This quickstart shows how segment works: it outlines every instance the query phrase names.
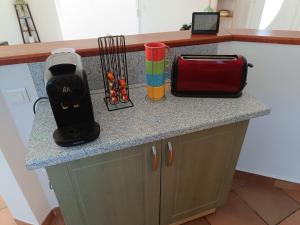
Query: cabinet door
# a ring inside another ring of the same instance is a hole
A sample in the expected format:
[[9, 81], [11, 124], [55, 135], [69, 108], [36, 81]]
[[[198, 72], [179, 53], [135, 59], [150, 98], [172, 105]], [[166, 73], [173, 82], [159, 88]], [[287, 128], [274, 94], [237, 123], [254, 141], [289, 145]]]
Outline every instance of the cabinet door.
[[162, 145], [162, 167], [161, 190], [161, 225], [175, 224], [199, 217], [205, 212], [213, 212], [216, 207], [223, 203], [229, 190], [235, 168], [248, 122], [239, 123], [206, 130], [165, 140]]
[[[69, 163], [48, 168], [47, 171], [52, 183], [67, 225], [159, 225], [159, 217], [160, 187], [160, 170], [161, 142], [149, 144], [140, 146], [75, 161]], [[155, 158], [155, 150], [157, 159]]]

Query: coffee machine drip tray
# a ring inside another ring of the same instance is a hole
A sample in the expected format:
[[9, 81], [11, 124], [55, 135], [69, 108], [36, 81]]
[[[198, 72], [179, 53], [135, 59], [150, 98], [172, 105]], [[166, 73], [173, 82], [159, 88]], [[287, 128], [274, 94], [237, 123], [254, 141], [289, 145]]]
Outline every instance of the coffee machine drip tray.
[[95, 123], [85, 123], [77, 124], [72, 126], [61, 128], [56, 129], [53, 134], [53, 137], [56, 144], [63, 147], [68, 147], [83, 144], [94, 140], [98, 138], [100, 131], [100, 127], [98, 123], [94, 122]]

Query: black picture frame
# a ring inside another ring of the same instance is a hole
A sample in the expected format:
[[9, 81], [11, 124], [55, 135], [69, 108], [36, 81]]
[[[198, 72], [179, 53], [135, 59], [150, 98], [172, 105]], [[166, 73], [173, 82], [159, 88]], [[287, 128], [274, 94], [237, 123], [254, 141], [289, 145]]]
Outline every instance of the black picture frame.
[[[192, 23], [191, 30], [192, 34], [217, 34], [219, 31], [220, 17], [220, 13], [218, 12], [193, 12], [192, 17]], [[196, 16], [198, 16], [199, 15], [205, 17], [205, 15], [215, 15], [217, 19], [216, 29], [209, 30], [195, 29], [195, 24]]]

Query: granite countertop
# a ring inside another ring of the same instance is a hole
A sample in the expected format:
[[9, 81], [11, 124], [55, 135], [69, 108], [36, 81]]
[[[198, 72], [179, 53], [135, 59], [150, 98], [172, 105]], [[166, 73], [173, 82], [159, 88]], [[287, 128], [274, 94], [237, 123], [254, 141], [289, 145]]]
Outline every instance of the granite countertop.
[[52, 137], [52, 133], [56, 128], [56, 124], [50, 106], [48, 102], [40, 102], [38, 106], [33, 126], [31, 136], [27, 148], [26, 167], [31, 170], [55, 165], [70, 161], [126, 148], [146, 143], [202, 130], [209, 128], [241, 121], [265, 115], [270, 113], [270, 109], [265, 105], [255, 98], [244, 93], [242, 97], [234, 99], [202, 98], [179, 98], [167, 93], [165, 101], [157, 102], [153, 103], [145, 100], [145, 91], [144, 87], [138, 87], [130, 89], [130, 96], [135, 106], [130, 108], [109, 112], [103, 100], [103, 93], [92, 94], [92, 97], [95, 119], [100, 125], [100, 137], [96, 140], [86, 144], [68, 148], [57, 146]]

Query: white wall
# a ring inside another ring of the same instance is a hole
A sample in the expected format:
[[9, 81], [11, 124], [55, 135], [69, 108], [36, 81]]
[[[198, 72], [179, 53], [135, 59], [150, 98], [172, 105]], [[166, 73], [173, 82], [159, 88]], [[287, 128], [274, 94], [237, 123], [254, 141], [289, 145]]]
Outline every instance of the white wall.
[[[62, 34], [61, 29], [55, 4], [55, 0], [26, 0], [29, 6], [36, 26], [41, 40], [41, 42], [57, 41], [62, 40]], [[72, 8], [72, 3], [71, 6]]]
[[[231, 21], [231, 25], [226, 27], [239, 28], [258, 29], [261, 21], [262, 15], [264, 10], [265, 0], [223, 0], [224, 1], [230, 1], [234, 2], [235, 1], [235, 5], [233, 10], [234, 14], [232, 21], [230, 18], [221, 18], [221, 21], [223, 21], [227, 24]], [[280, 8], [279, 12], [274, 12], [275, 7], [271, 8], [269, 7], [265, 10], [274, 10], [268, 15], [272, 16], [272, 13], [276, 13], [275, 17], [267, 27], [268, 30], [300, 30], [300, 0], [284, 0], [282, 5]], [[273, 4], [273, 0], [269, 0], [269, 4]]]
[[[249, 28], [258, 29], [261, 20], [264, 7], [265, 0], [242, 0], [244, 1], [235, 0], [236, 4], [235, 5], [233, 22], [232, 23], [232, 28]], [[280, 8], [279, 12], [272, 12], [277, 14], [271, 23], [267, 27], [268, 30], [300, 30], [300, 0], [284, 0], [282, 5]], [[269, 8], [270, 10], [274, 10], [273, 8]], [[270, 17], [272, 14], [270, 12]]]
[[[244, 1], [235, 0], [235, 4], [232, 28], [241, 28], [254, 29], [258, 29], [261, 19], [264, 6], [265, 0], [242, 0]], [[221, 19], [225, 20], [228, 18], [223, 18]]]
[[12, 66], [0, 66], [0, 90], [3, 94], [6, 100], [9, 96], [9, 92], [16, 89], [25, 88], [27, 93], [28, 99], [29, 101], [22, 104], [15, 104], [8, 102], [7, 103], [13, 119], [17, 128], [22, 139], [25, 145], [28, 141], [31, 130], [32, 124], [34, 117], [33, 111], [31, 106], [36, 98], [37, 100], [37, 95], [30, 72], [26, 64], [19, 64]]
[[[36, 26], [42, 42], [55, 41], [62, 40], [62, 35], [54, 1], [55, 0], [27, 0], [26, 2], [28, 3]], [[15, 0], [1, 0], [0, 3], [0, 40], [8, 41], [10, 45], [17, 44], [22, 44], [23, 42], [15, 10], [14, 5]]]
[[[0, 67], [0, 90], [3, 94], [5, 99], [7, 100], [8, 96], [8, 92], [12, 90], [21, 88], [25, 88], [29, 98], [29, 102], [22, 104], [12, 104], [6, 101], [15, 125], [18, 130], [18, 133], [22, 139], [25, 146], [28, 141], [30, 135], [34, 117], [32, 106], [35, 100], [38, 98], [31, 75], [27, 64], [20, 64], [18, 65], [8, 66], [4, 66]], [[58, 205], [55, 195], [53, 191], [49, 189], [49, 183], [47, 174], [44, 169], [40, 169], [35, 171], [37, 175], [43, 190], [51, 208], [57, 207]]]
[[38, 224], [38, 222], [35, 217], [22, 192], [4, 156], [0, 148], [0, 169], [1, 173], [0, 178], [0, 194], [4, 199], [13, 216], [17, 219], [21, 221], [33, 224]]
[[[19, 188], [22, 192], [24, 197], [19, 200], [25, 199], [27, 201], [23, 204], [12, 206], [13, 208], [17, 208], [23, 205], [24, 206], [28, 204], [32, 212], [35, 219], [34, 221], [26, 221], [36, 225], [40, 224], [45, 218], [51, 209], [47, 200], [45, 197], [41, 187], [37, 178], [34, 172], [27, 171], [24, 164], [25, 160], [25, 147], [19, 135], [12, 118], [3, 96], [1, 91], [0, 94], [0, 123], [1, 127], [0, 132], [0, 147], [2, 151], [4, 157], [12, 173], [0, 174], [0, 180], [5, 181], [10, 174], [13, 174], [13, 177], [9, 180], [15, 180], [16, 182], [4, 183], [4, 189], [9, 191], [2, 194], [5, 199], [12, 199], [17, 193], [13, 192]], [[24, 214], [14, 214], [15, 218], [23, 220]], [[13, 186], [11, 187], [6, 185], [14, 185], [17, 184], [17, 186]], [[12, 212], [21, 212], [21, 208], [17, 211]], [[14, 204], [18, 204], [16, 200]], [[23, 209], [26, 211], [26, 208]]]
[[10, 45], [11, 44], [18, 44], [23, 43], [22, 37], [20, 31], [17, 18], [16, 15], [15, 9], [13, 4], [14, 0], [1, 0], [0, 3], [0, 18], [1, 16], [0, 23], [0, 41], [8, 41]]
[[[10, 114], [13, 124], [7, 124], [8, 127], [13, 126], [9, 128], [14, 130], [15, 133], [11, 133], [10, 139], [6, 140], [0, 138], [0, 146], [6, 143], [3, 142], [7, 140], [6, 145], [12, 144], [10, 145], [18, 144], [19, 148], [13, 149], [20, 152], [15, 154], [25, 157], [25, 146], [28, 140], [30, 134], [34, 116], [32, 109], [32, 105], [37, 97], [37, 95], [28, 66], [25, 64], [18, 64], [20, 65], [6, 66], [0, 66], [0, 92], [3, 93], [4, 98], [8, 99], [8, 92], [12, 90], [22, 88], [26, 88], [27, 93], [29, 97], [29, 101], [22, 104], [13, 104], [8, 101], [7, 103]], [[26, 174], [30, 174], [37, 175], [39, 180], [36, 184], [32, 183], [32, 193], [36, 187], [43, 191], [43, 193], [39, 193], [46, 196], [47, 200], [39, 203], [42, 210], [41, 214], [45, 215], [39, 216], [44, 218], [50, 210], [58, 205], [53, 191], [49, 189], [48, 177], [44, 169], [38, 170], [34, 172], [25, 171], [24, 158], [19, 161], [19, 169], [24, 169]], [[11, 194], [13, 195], [15, 191], [15, 188], [11, 188]], [[7, 163], [16, 163], [13, 158]], [[21, 137], [23, 143], [18, 143], [19, 137]], [[0, 173], [0, 180], [2, 180], [2, 173]], [[45, 200], [44, 196], [40, 197]], [[5, 103], [1, 102], [1, 106]], [[19, 215], [13, 214], [17, 217]], [[10, 141], [15, 140], [17, 141]], [[38, 193], [37, 196], [38, 199]]]
[[300, 131], [300, 106], [299, 102], [300, 90], [300, 78], [299, 74], [300, 68], [299, 58], [300, 46], [258, 43], [237, 42], [223, 43], [219, 45], [218, 54], [228, 54], [232, 53], [244, 55], [255, 67], [249, 71], [248, 78], [248, 84], [245, 91], [261, 100], [267, 104], [272, 108], [271, 114], [265, 117], [253, 119], [250, 124], [239, 160], [238, 165], [239, 170], [246, 171], [267, 176], [300, 183], [300, 165], [299, 161], [300, 157], [300, 150], [299, 152], [300, 141], [299, 137]]
[[[139, 0], [140, 30], [141, 33], [161, 32], [172, 31], [176, 31], [180, 29], [183, 24], [188, 24], [192, 22], [192, 12], [203, 11], [208, 5], [209, 0], [184, 0], [186, 1], [178, 0]], [[212, 0], [212, 7], [216, 9], [216, 4], [217, 0]]]
[[298, 0], [284, 0], [284, 2], [278, 14], [268, 28], [268, 29], [283, 30], [300, 30], [300, 1]]
[[55, 0], [60, 22], [61, 23], [63, 38], [65, 40], [76, 39], [95, 38], [109, 34], [113, 35], [122, 34], [138, 34], [137, 0], [109, 0], [105, 1], [85, 0], [86, 1], [78, 0]]

